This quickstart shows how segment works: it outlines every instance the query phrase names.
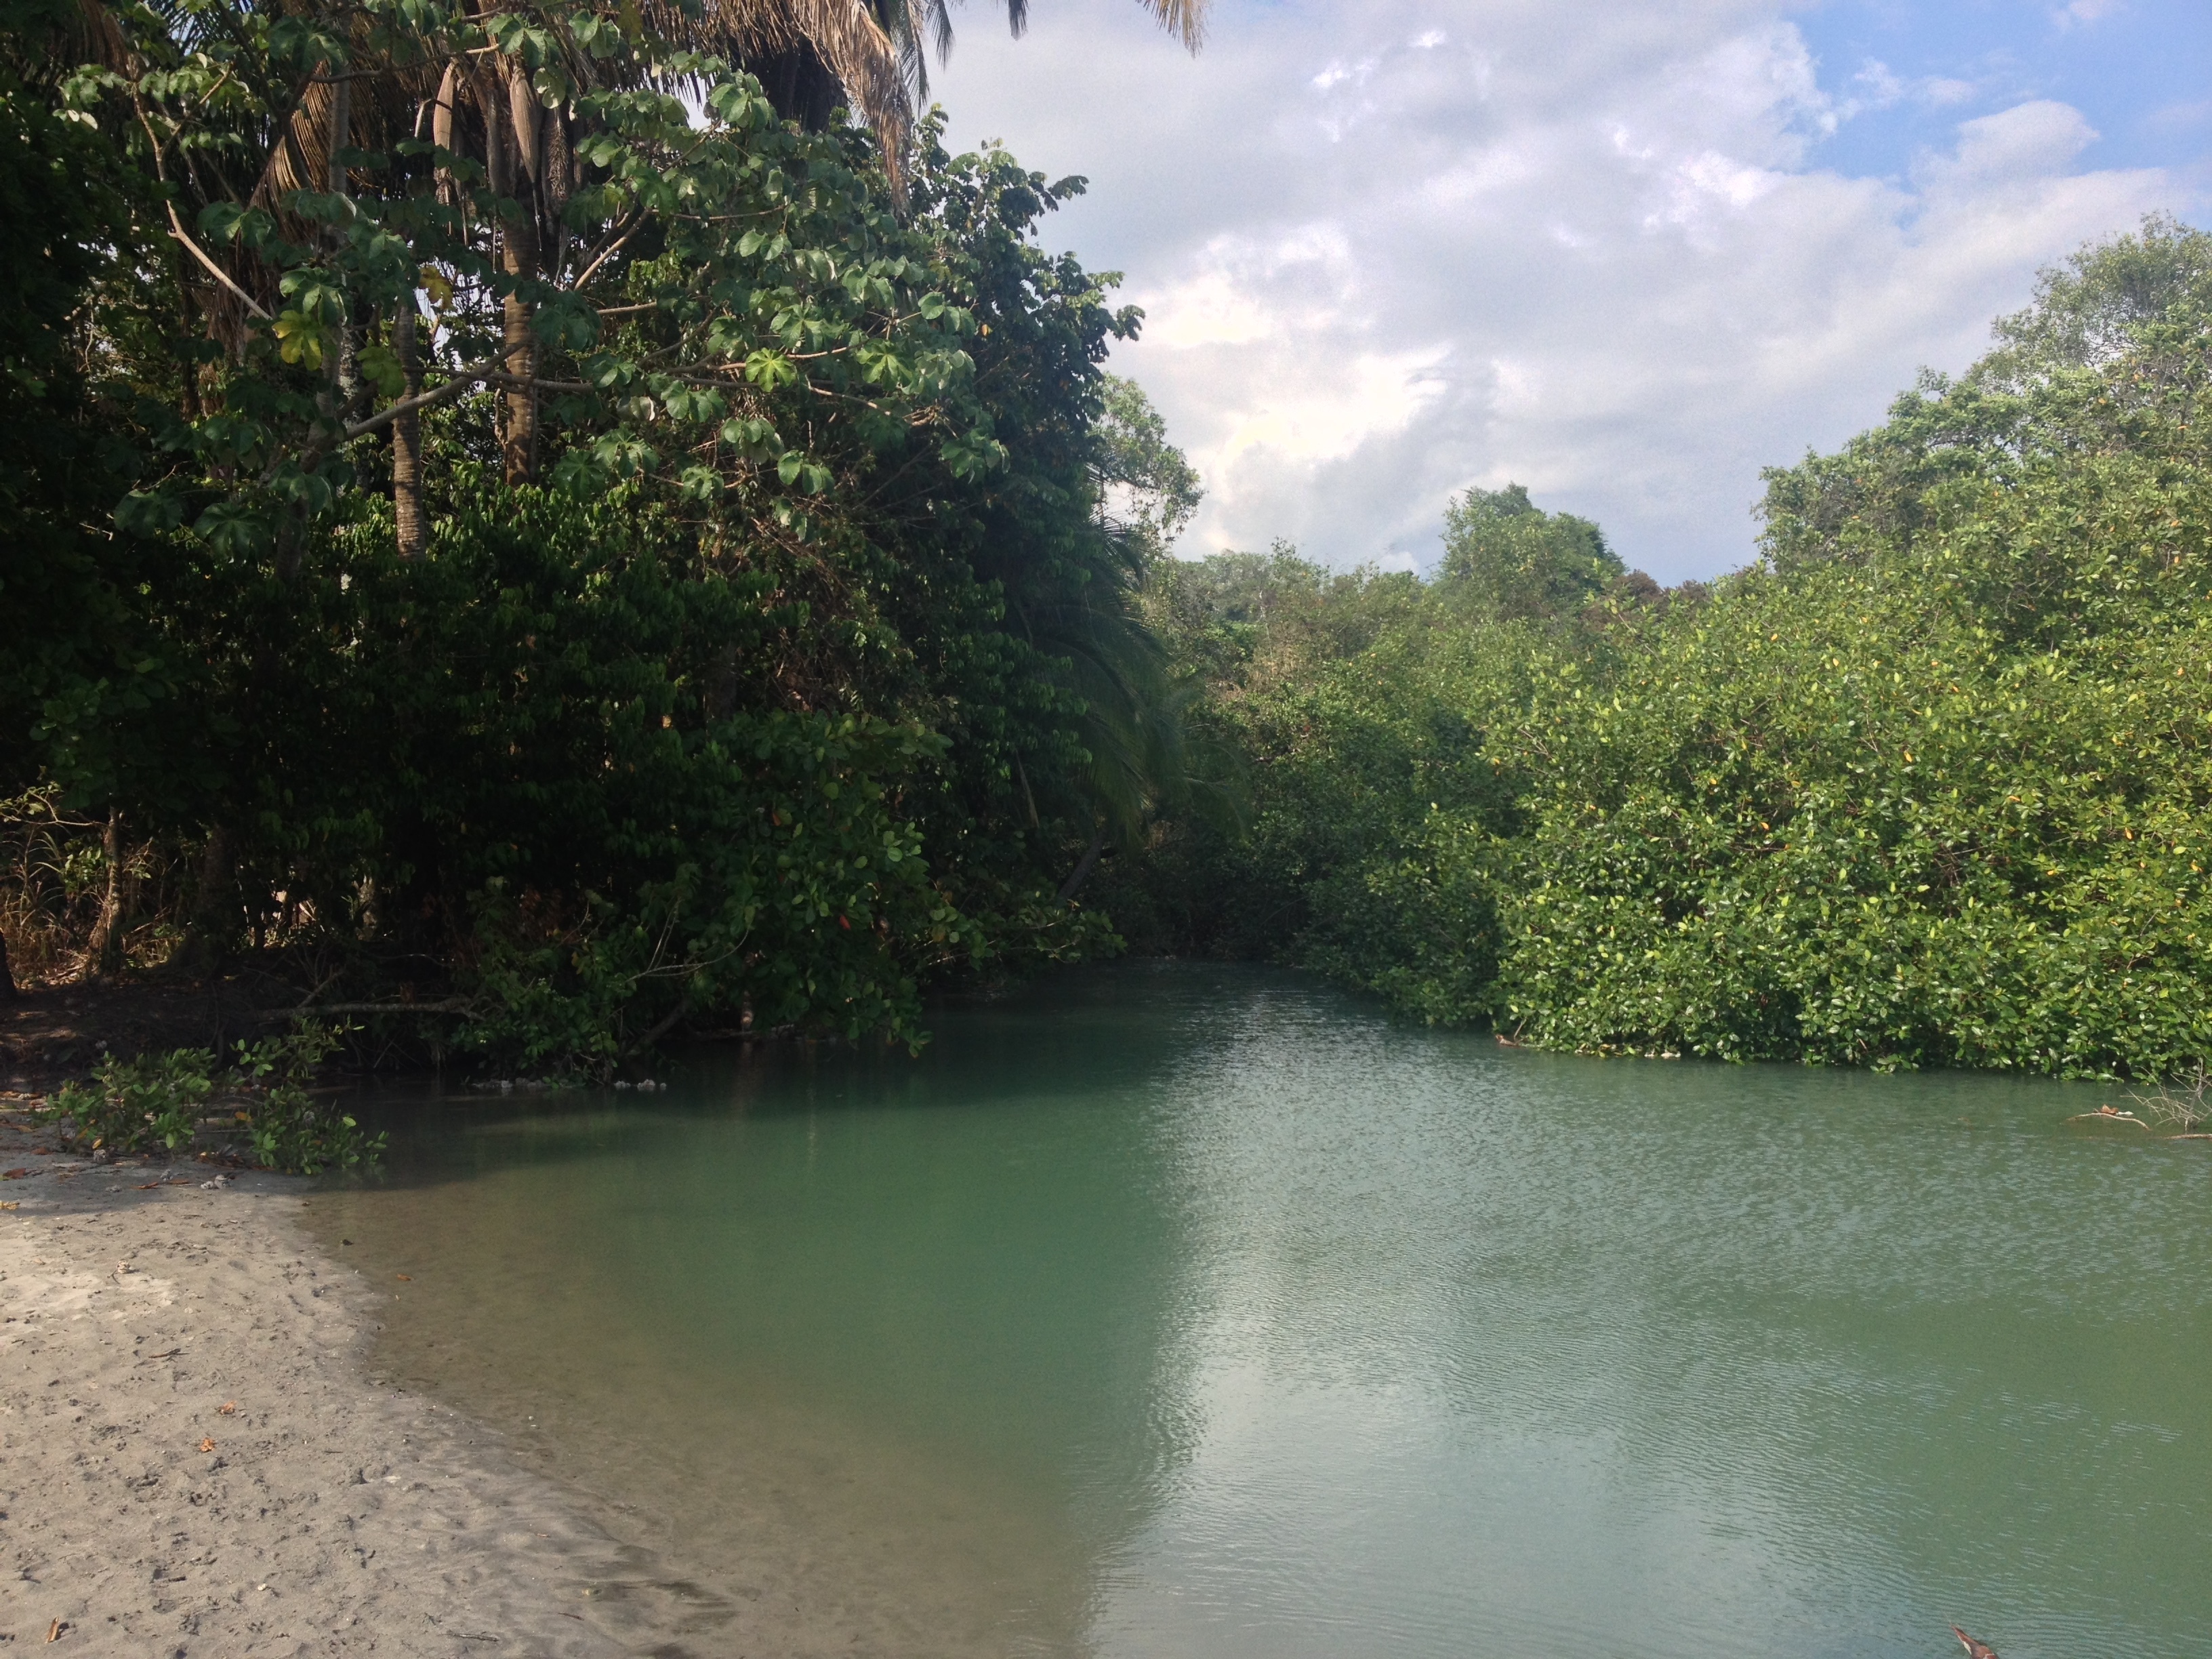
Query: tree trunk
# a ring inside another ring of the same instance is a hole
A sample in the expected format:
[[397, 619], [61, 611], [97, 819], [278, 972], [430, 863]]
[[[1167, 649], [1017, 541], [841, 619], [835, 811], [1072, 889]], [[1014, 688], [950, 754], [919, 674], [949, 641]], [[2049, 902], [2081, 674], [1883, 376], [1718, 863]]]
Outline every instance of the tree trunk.
[[[535, 372], [535, 354], [532, 304], [516, 293], [509, 293], [503, 301], [503, 343], [517, 349], [505, 360], [504, 371], [521, 383], [508, 386], [501, 438], [504, 482], [511, 487], [531, 482], [536, 469], [538, 404], [535, 387], [527, 383]], [[525, 210], [506, 223], [502, 238], [502, 264], [508, 274], [520, 282], [533, 282], [537, 276], [538, 239], [532, 216]]]
[[[419, 412], [411, 411], [395, 419], [392, 425], [393, 495], [398, 556], [411, 562], [422, 556], [428, 539], [422, 501], [421, 424]], [[393, 349], [405, 379], [405, 395], [411, 398], [421, 391], [422, 372], [416, 344], [418, 314], [411, 295], [404, 299], [392, 320]]]
[[8, 956], [7, 944], [4, 935], [0, 935], [0, 1005], [11, 1004], [21, 1000], [21, 994], [13, 979]]
[[[461, 59], [455, 59], [447, 63], [434, 99], [432, 112], [432, 141], [435, 147], [451, 153], [454, 150], [456, 108], [463, 84]], [[462, 203], [456, 177], [449, 167], [441, 164], [434, 170], [437, 199], [445, 206], [459, 209]]]
[[1085, 850], [1072, 874], [1059, 893], [1058, 897], [1063, 902], [1072, 902], [1094, 869], [1104, 847], [1107, 830], [1102, 823], [1096, 830]]
[[226, 834], [219, 825], [210, 830], [204, 851], [192, 916], [183, 940], [172, 960], [172, 965], [187, 973], [211, 972], [228, 956], [236, 940], [241, 920], [235, 871]]
[[[538, 151], [538, 108], [525, 73], [518, 64], [510, 68], [505, 99], [483, 97], [488, 148], [493, 150], [492, 181], [500, 196], [513, 198], [516, 207], [502, 217], [500, 237], [502, 269], [517, 286], [536, 283], [539, 276], [541, 252], [534, 202], [534, 181], [543, 159]], [[503, 364], [505, 373], [515, 378], [506, 391], [501, 435], [503, 477], [509, 487], [528, 483], [536, 475], [538, 398], [532, 380], [536, 364], [532, 303], [512, 290], [502, 300], [503, 343], [514, 349]]]
[[102, 848], [106, 878], [100, 908], [89, 938], [82, 976], [87, 980], [111, 975], [123, 966], [121, 921], [122, 884], [119, 811], [111, 807], [103, 832]]

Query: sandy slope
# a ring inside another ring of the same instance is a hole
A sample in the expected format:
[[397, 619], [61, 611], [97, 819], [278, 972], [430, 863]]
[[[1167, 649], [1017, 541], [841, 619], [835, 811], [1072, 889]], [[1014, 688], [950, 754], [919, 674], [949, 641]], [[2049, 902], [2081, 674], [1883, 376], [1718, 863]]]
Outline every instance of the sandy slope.
[[0, 1284], [0, 1652], [144, 1656], [738, 1654], [746, 1647], [733, 1607], [597, 1528], [560, 1487], [516, 1466], [489, 1435], [438, 1406], [368, 1382], [361, 1364], [379, 1297], [357, 1274], [322, 1257], [295, 1224], [302, 1184], [252, 1174], [216, 1190], [201, 1186], [205, 1167], [88, 1168], [0, 1134], [0, 1168], [37, 1171], [1, 1182]]

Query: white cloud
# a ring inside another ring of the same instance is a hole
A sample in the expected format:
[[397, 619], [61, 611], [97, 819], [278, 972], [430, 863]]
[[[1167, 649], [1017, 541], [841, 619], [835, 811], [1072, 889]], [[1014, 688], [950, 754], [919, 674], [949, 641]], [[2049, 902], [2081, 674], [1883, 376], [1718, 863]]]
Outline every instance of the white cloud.
[[1899, 102], [1906, 94], [1906, 83], [1885, 64], [1876, 59], [1868, 58], [1854, 76], [1850, 84], [1857, 89], [1857, 94], [1845, 100], [1841, 108], [1848, 114], [1856, 114], [1868, 108], [1886, 109]]
[[1848, 81], [1846, 93], [1833, 102], [1833, 112], [1838, 122], [1893, 108], [1908, 101], [1925, 108], [1945, 109], [1965, 104], [1984, 95], [1984, 88], [1972, 81], [1946, 76], [1925, 76], [1908, 81], [1898, 75], [1888, 64], [1878, 59], [1867, 58]]
[[2069, 0], [2069, 3], [2056, 8], [2052, 14], [2054, 22], [2062, 27], [2068, 27], [2091, 25], [2121, 10], [2124, 0]]
[[1374, 70], [1376, 64], [1372, 59], [1358, 64], [1348, 65], [1340, 63], [1334, 64], [1314, 76], [1311, 83], [1317, 91], [1327, 92], [1346, 82], [1364, 82]]
[[1631, 557], [1664, 578], [1710, 574], [1749, 556], [1759, 471], [1871, 423], [1922, 362], [1958, 368], [1981, 349], [1990, 316], [2025, 299], [2035, 268], [2154, 209], [2192, 205], [2179, 179], [2154, 171], [2081, 170], [2094, 132], [2077, 110], [2046, 99], [1963, 121], [1903, 179], [1850, 178], [1820, 165], [1823, 136], [1883, 101], [1940, 106], [1954, 93], [1872, 64], [1839, 70], [1832, 95], [1779, 0], [1683, 0], [1628, 8], [1604, 0], [1370, 0], [1360, 8], [1221, 0], [1204, 55], [1188, 60], [1123, 0], [1036, 12], [1027, 40], [1003, 43], [977, 12], [939, 86], [960, 135], [1002, 134], [1031, 167], [1090, 173], [1093, 193], [1044, 234], [1098, 267], [1122, 269], [1149, 318], [1142, 342], [1114, 360], [1146, 385], [1206, 477], [1210, 495], [1184, 550], [1263, 546], [1279, 535], [1334, 561], [1431, 559], [1444, 501], [1469, 484], [1528, 483], [1541, 501], [1597, 517]]
[[1955, 153], [1935, 158], [1920, 170], [1923, 175], [1955, 190], [1978, 182], [2042, 181], [2055, 177], [2099, 136], [2078, 111], [2061, 102], [2039, 100], [2022, 104], [1998, 113], [1965, 121], [1958, 126]]
[[1935, 76], [1924, 79], [1916, 83], [1914, 91], [1921, 101], [1932, 107], [1951, 107], [1970, 101], [1978, 94], [1978, 89], [1972, 82], [1952, 77]]

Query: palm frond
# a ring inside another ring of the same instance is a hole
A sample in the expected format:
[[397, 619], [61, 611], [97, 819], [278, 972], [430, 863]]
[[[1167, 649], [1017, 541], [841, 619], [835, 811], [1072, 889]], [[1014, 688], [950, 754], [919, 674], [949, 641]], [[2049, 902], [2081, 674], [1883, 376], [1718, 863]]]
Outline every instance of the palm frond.
[[1188, 50], [1195, 53], [1202, 44], [1209, 0], [1140, 0], [1164, 27], [1179, 35]]

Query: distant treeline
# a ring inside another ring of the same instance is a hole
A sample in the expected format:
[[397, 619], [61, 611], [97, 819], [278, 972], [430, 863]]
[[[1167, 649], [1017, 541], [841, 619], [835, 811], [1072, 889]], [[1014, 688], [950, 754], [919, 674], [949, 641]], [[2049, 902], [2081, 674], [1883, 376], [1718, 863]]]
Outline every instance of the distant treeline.
[[1098, 896], [1139, 948], [1292, 960], [1344, 978], [1431, 1022], [1491, 1022], [1522, 1042], [1576, 1050], [2153, 1076], [2191, 1067], [2212, 1048], [2212, 237], [2160, 220], [2046, 274], [2032, 307], [1996, 325], [1995, 349], [1956, 380], [1926, 375], [1876, 430], [1767, 477], [1762, 557], [1717, 585], [1665, 590], [1623, 566], [1594, 525], [1537, 509], [1520, 489], [1471, 494], [1455, 506], [1437, 575], [1332, 574], [1285, 551], [1160, 568], [1147, 599], [1176, 659], [1203, 686], [1192, 720], [1239, 758], [1253, 805], [1248, 834], [1188, 823], [1157, 830], [1146, 856], [1110, 869]]

